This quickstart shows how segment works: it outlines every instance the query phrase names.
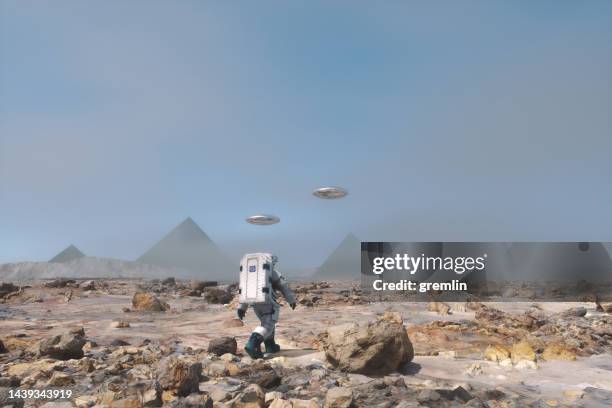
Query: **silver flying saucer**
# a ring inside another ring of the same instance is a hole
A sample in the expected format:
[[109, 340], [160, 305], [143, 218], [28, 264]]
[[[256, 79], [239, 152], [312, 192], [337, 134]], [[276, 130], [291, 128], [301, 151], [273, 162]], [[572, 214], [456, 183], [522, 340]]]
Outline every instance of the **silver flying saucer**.
[[338, 187], [321, 187], [323, 188], [316, 189], [313, 193], [314, 196], [324, 199], [337, 199], [345, 197], [348, 193], [348, 191], [342, 188]]
[[258, 214], [260, 215], [255, 215], [251, 216], [246, 219], [247, 222], [256, 225], [270, 225], [278, 223], [280, 220], [280, 218], [276, 216], [272, 215], [262, 214]]

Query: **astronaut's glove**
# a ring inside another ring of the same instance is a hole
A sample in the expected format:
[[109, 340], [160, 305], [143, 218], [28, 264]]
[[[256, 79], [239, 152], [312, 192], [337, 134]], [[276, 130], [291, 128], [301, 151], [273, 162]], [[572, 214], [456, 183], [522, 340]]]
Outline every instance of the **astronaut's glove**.
[[291, 310], [295, 310], [296, 306], [296, 303], [294, 302], [290, 304], [290, 307], [293, 309]]
[[246, 312], [245, 310], [241, 309], [237, 309], [237, 314], [239, 319], [242, 320], [244, 319]]

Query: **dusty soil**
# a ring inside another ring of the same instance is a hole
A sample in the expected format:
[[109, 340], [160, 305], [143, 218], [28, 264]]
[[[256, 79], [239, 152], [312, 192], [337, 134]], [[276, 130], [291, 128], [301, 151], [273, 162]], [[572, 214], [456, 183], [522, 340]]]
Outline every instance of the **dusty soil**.
[[[347, 388], [351, 396], [348, 407], [464, 406], [612, 406], [612, 320], [608, 313], [597, 311], [595, 303], [496, 303], [478, 304], [450, 303], [448, 311], [423, 303], [367, 303], [361, 299], [356, 284], [351, 282], [294, 285], [300, 301], [295, 311], [282, 307], [276, 338], [282, 349], [280, 353], [266, 356], [263, 362], [254, 362], [243, 353], [243, 347], [258, 320], [249, 310], [243, 325], [235, 319], [235, 299], [228, 304], [216, 304], [207, 289], [194, 290], [189, 282], [166, 283], [137, 280], [97, 280], [90, 289], [78, 288], [79, 282], [52, 287], [35, 284], [6, 296], [0, 304], [0, 338], [6, 351], [0, 354], [0, 389], [45, 389], [62, 382], [61, 372], [70, 377], [65, 386], [74, 390], [72, 398], [64, 400], [0, 400], [0, 404], [34, 406], [192, 406], [238, 407], [257, 406], [345, 406], [346, 401], [334, 398], [328, 389]], [[414, 348], [416, 358], [400, 372], [381, 377], [339, 372], [328, 364], [319, 336], [330, 326], [375, 320], [389, 311], [400, 313]], [[167, 387], [151, 398], [129, 396], [135, 376], [145, 382], [159, 377], [158, 362], [171, 357], [185, 358], [200, 365], [199, 392], [211, 401], [189, 405], [185, 396]], [[38, 342], [80, 327], [84, 329], [86, 343], [84, 358], [59, 363], [37, 354]], [[526, 340], [536, 356], [530, 361], [511, 358], [494, 361], [484, 356], [488, 346], [497, 345], [519, 355], [516, 344]], [[133, 311], [132, 298], [136, 291], [149, 291], [171, 307], [165, 312]], [[206, 352], [210, 341], [225, 336], [234, 337], [239, 345], [236, 354], [219, 357]], [[249, 402], [254, 391], [248, 388], [254, 381], [264, 394]], [[280, 378], [268, 381], [252, 380], [261, 377], [261, 372]], [[152, 372], [138, 377], [139, 366], [147, 366]], [[551, 357], [550, 345], [560, 352]]]

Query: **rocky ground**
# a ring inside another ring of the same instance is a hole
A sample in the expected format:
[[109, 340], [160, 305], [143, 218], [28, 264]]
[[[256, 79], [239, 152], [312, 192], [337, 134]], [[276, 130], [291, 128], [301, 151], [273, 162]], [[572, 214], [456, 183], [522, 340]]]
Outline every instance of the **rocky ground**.
[[[235, 286], [210, 282], [194, 282], [127, 280], [79, 281], [60, 279], [23, 287], [7, 283], [0, 284], [0, 406], [87, 407], [327, 407], [433, 407], [612, 406], [612, 312], [610, 304], [580, 303], [457, 303], [365, 302], [356, 283], [347, 282], [294, 284], [300, 302], [295, 311], [283, 307], [276, 337], [283, 351], [254, 362], [241, 350], [257, 320], [249, 311], [244, 323], [235, 318]], [[10, 391], [62, 389], [73, 391], [69, 399], [11, 399]]]

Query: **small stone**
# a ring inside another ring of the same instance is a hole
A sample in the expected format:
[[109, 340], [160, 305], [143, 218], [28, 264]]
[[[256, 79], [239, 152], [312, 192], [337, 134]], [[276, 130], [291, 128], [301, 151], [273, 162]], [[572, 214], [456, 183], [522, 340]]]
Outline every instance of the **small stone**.
[[208, 346], [207, 351], [218, 356], [228, 353], [232, 354], [236, 354], [237, 350], [237, 343], [235, 338], [227, 336], [226, 337], [222, 337], [211, 340]]
[[276, 399], [282, 399], [284, 395], [283, 394], [283, 393], [276, 391], [272, 391], [274, 392], [267, 392], [265, 395], [264, 401], [266, 404], [271, 402]]
[[483, 374], [483, 370], [481, 365], [478, 363], [474, 363], [467, 367], [467, 368], [464, 373], [472, 377], [477, 376]]
[[538, 369], [537, 365], [535, 361], [527, 360], [521, 360], [516, 363], [515, 364], [515, 368], [520, 370], [527, 369]]
[[536, 362], [536, 356], [535, 352], [532, 347], [527, 341], [524, 340], [514, 344], [511, 351], [511, 358], [513, 363], [516, 364], [520, 361], [524, 360]]
[[580, 390], [565, 390], [563, 393], [563, 394], [566, 398], [574, 400], [577, 399], [581, 399], [584, 395], [584, 391]]
[[244, 322], [241, 320], [237, 318], [232, 318], [234, 319], [231, 319], [224, 321], [223, 326], [225, 328], [244, 327]]
[[505, 347], [498, 345], [489, 345], [485, 350], [484, 355], [485, 359], [495, 362], [500, 362], [510, 357], [510, 353]]
[[427, 389], [423, 389], [425, 390], [420, 391], [417, 396], [417, 401], [422, 402], [435, 401], [433, 402], [437, 401], [442, 397], [439, 393], [434, 390]]
[[65, 387], [69, 385], [74, 384], [74, 381], [71, 375], [55, 371], [57, 372], [54, 372], [50, 379], [48, 383], [48, 386], [53, 387]]
[[576, 354], [570, 349], [559, 344], [552, 344], [547, 346], [542, 354], [542, 359], [549, 361], [555, 360], [576, 361]]
[[449, 315], [451, 310], [451, 307], [447, 304], [443, 302], [430, 302], [428, 306], [428, 310], [434, 312], [435, 312], [440, 315]]
[[39, 342], [38, 347], [38, 356], [48, 356], [52, 358], [63, 360], [75, 359], [79, 359], [84, 356], [83, 347], [85, 345], [86, 341], [84, 337], [84, 330], [82, 328], [73, 330], [67, 332]]
[[111, 327], [114, 328], [129, 328], [130, 326], [129, 322], [125, 321], [116, 321], [111, 323]]
[[233, 399], [229, 402], [229, 406], [233, 408], [263, 408], [265, 405], [265, 395], [261, 387], [256, 384], [251, 384], [241, 392]]
[[324, 408], [348, 408], [352, 405], [353, 401], [353, 392], [351, 389], [343, 387], [334, 387], [327, 390], [324, 406]]
[[268, 406], [268, 408], [294, 408], [294, 404], [290, 401], [285, 400], [280, 398], [277, 398], [272, 400]]
[[167, 357], [160, 361], [157, 372], [158, 376], [158, 380], [161, 386], [164, 391], [171, 391], [175, 393], [179, 396], [186, 396], [193, 392], [198, 392], [199, 388], [200, 374], [202, 370], [201, 364], [172, 356]]

